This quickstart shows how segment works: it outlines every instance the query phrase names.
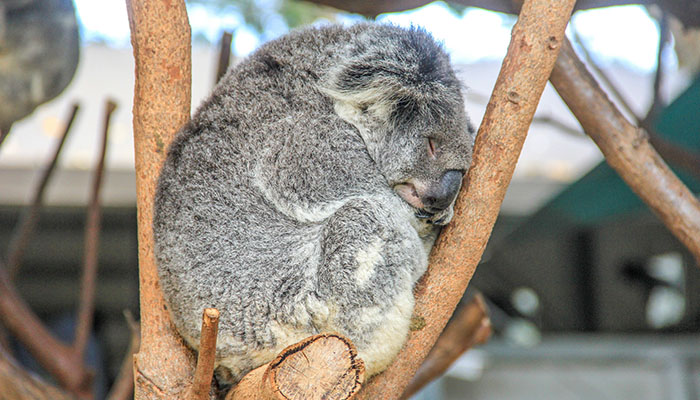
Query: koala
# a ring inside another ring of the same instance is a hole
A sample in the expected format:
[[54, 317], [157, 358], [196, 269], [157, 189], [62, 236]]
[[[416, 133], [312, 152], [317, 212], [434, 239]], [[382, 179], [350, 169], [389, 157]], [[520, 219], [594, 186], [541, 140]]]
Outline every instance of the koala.
[[454, 201], [470, 163], [475, 133], [466, 114], [461, 85], [443, 48], [425, 30], [372, 23], [362, 23], [347, 27], [333, 25], [300, 29], [263, 46], [227, 73], [173, 141], [158, 182], [153, 222], [156, 258], [161, 286], [175, 326], [186, 342], [196, 351], [200, 337], [202, 309], [213, 306], [221, 312], [216, 357], [218, 377], [236, 384], [247, 372], [273, 359], [284, 348], [316, 333], [337, 332], [352, 339], [370, 377], [386, 369], [406, 341], [414, 305], [413, 287], [427, 268], [428, 254], [439, 229], [452, 219]]

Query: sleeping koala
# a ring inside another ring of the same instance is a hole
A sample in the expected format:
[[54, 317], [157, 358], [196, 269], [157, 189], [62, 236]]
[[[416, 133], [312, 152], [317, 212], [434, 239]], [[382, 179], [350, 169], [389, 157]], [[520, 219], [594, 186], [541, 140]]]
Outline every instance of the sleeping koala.
[[379, 373], [390, 364], [406, 340], [414, 304], [412, 289], [427, 267], [427, 257], [439, 228], [451, 220], [454, 201], [471, 160], [474, 132], [465, 113], [460, 84], [443, 49], [426, 31], [364, 22], [350, 27], [330, 26], [300, 30], [266, 44], [228, 72], [171, 145], [156, 191], [154, 223], [155, 249], [161, 285], [175, 325], [188, 344], [197, 350], [203, 308], [216, 307], [221, 314], [217, 347], [217, 373], [235, 383], [250, 370], [271, 360], [285, 347], [320, 332], [339, 332], [353, 340], [370, 376]]

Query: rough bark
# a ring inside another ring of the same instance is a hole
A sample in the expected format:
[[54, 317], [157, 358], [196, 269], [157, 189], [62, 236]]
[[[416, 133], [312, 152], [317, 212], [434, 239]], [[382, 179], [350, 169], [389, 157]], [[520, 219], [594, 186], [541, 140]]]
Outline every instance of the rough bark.
[[227, 396], [227, 400], [334, 400], [348, 400], [354, 398], [361, 387], [364, 377], [364, 364], [357, 356], [356, 348], [350, 340], [339, 334], [320, 334], [308, 338], [283, 350], [276, 359], [250, 372]]
[[191, 382], [194, 369], [194, 355], [184, 344], [171, 322], [159, 285], [153, 250], [152, 227], [153, 200], [158, 176], [169, 145], [178, 129], [189, 119], [191, 92], [191, 66], [190, 31], [184, 1], [164, 0], [126, 0], [136, 67], [136, 74], [133, 112], [138, 223], [141, 327], [141, 348], [134, 357], [135, 397], [139, 399], [167, 399], [178, 398]]
[[607, 163], [614, 169], [630, 187], [661, 219], [671, 232], [700, 260], [700, 202], [674, 174], [650, 143], [647, 133], [629, 122], [608, 98], [576, 55], [569, 42], [565, 41], [560, 55], [550, 79], [555, 88], [581, 124], [584, 130], [596, 143], [604, 155]]
[[463, 188], [456, 202], [454, 220], [442, 232], [431, 254], [429, 270], [416, 287], [415, 318], [426, 322], [423, 328], [412, 333], [395, 361], [386, 371], [369, 382], [359, 394], [362, 399], [395, 399], [408, 383], [437, 339], [461, 297], [480, 259], [496, 218], [540, 97], [552, 69], [564, 37], [564, 31], [573, 8], [574, 0], [560, 1], [533, 0], [524, 2], [518, 21], [513, 29], [511, 42], [477, 136], [472, 166], [465, 179]]

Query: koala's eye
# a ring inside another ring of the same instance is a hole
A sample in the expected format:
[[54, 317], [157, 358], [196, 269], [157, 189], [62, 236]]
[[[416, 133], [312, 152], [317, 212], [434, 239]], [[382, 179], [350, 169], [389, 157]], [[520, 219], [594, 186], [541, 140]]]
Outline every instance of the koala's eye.
[[428, 138], [428, 153], [429, 157], [434, 158], [436, 158], [437, 154], [436, 155], [437, 151], [436, 140], [432, 138]]

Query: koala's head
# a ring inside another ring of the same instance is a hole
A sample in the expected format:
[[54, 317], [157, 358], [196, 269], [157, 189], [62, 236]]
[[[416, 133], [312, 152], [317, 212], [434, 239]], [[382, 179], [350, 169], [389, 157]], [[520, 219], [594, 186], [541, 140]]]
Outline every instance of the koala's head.
[[345, 60], [336, 68], [332, 70], [323, 90], [333, 99], [336, 114], [357, 128], [365, 143], [369, 153], [393, 190], [414, 209], [417, 217], [433, 224], [444, 225], [451, 219], [453, 205], [464, 175], [470, 166], [475, 134], [465, 112], [461, 86], [442, 47], [425, 31], [415, 28], [406, 29], [384, 25], [359, 25], [356, 41], [349, 44]]

